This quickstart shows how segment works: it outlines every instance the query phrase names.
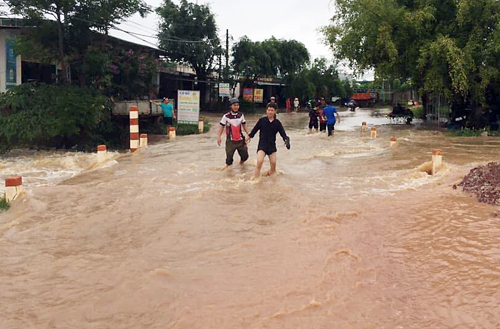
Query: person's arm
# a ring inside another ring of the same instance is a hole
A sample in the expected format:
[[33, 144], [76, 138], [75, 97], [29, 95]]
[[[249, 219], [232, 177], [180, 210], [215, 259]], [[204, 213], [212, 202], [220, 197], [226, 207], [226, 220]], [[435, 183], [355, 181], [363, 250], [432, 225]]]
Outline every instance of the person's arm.
[[243, 123], [242, 126], [248, 137], [249, 134], [249, 131], [248, 131], [246, 123]]
[[249, 143], [253, 137], [254, 137], [257, 132], [261, 127], [261, 120], [259, 120], [256, 124], [252, 130], [249, 134], [247, 139], [247, 143]]
[[242, 115], [242, 126], [248, 137], [249, 133], [247, 128], [246, 121], [244, 115]]
[[279, 120], [277, 121], [278, 125], [278, 131], [281, 136], [282, 137], [284, 142], [286, 142], [287, 137], [288, 138], [285, 131], [283, 126]]
[[159, 106], [159, 103], [155, 102], [152, 100], [150, 100], [150, 103], [152, 103], [156, 105], [157, 106]]
[[225, 116], [223, 116], [220, 122], [220, 125], [217, 140], [217, 144], [220, 146], [222, 140], [221, 137], [225, 127], [226, 123]]
[[340, 117], [338, 113], [339, 112], [335, 112], [335, 114], [337, 118], [338, 123], [340, 124], [340, 120], [341, 122]]

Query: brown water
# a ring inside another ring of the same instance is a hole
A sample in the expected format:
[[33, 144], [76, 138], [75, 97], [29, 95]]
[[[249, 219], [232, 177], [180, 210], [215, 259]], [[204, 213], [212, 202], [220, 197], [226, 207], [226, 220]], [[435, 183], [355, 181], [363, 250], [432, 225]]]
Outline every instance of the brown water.
[[[453, 187], [472, 167], [500, 159], [498, 138], [453, 138], [421, 126], [389, 125], [386, 118], [363, 110], [341, 113], [342, 120], [332, 140], [318, 134], [306, 135], [306, 114], [281, 114], [279, 118], [293, 141], [290, 152], [278, 142], [278, 175], [251, 182], [257, 139], [250, 144], [251, 156], [249, 163], [222, 171], [225, 149], [216, 145], [217, 116], [212, 119], [215, 129], [204, 135], [180, 137], [175, 141], [158, 143], [136, 153], [113, 157], [108, 164], [96, 167], [89, 155], [76, 155], [89, 161], [70, 170], [70, 174], [59, 168], [73, 154], [62, 155], [46, 168], [45, 180], [27, 182], [28, 193], [0, 218], [0, 328], [388, 328], [499, 328], [500, 320], [500, 219], [492, 215], [499, 208], [481, 204]], [[9, 171], [22, 172], [19, 162], [55, 155], [33, 154], [2, 159], [1, 178]], [[434, 148], [443, 149], [445, 168], [433, 177], [423, 172]], [[379, 126], [379, 137], [373, 140], [358, 131], [362, 121]], [[398, 147], [389, 148], [389, 137], [397, 136]], [[252, 128], [258, 116], [247, 118]], [[54, 186], [63, 176], [74, 177]], [[53, 181], [50, 168], [59, 173]], [[267, 159], [263, 171], [269, 167]]]

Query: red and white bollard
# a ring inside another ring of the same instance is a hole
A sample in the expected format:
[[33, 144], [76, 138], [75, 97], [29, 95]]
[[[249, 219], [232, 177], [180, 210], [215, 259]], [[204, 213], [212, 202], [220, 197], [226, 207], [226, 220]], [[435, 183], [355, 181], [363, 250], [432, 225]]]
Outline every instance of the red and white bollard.
[[367, 128], [366, 122], [363, 122], [361, 128], [361, 132], [363, 132], [361, 133], [366, 132]]
[[100, 163], [105, 162], [106, 158], [107, 149], [106, 145], [98, 145], [97, 150], [97, 155], [98, 163]]
[[397, 144], [397, 140], [394, 136], [390, 138], [390, 146], [392, 147], [396, 145]]
[[169, 139], [175, 139], [176, 137], [176, 131], [175, 127], [169, 127], [168, 135]]
[[148, 135], [146, 134], [141, 134], [140, 137], [140, 145], [141, 149], [143, 147], [148, 147]]
[[442, 150], [438, 149], [434, 149], [432, 153], [432, 175], [436, 174], [442, 167], [442, 159], [443, 155]]
[[371, 129], [371, 133], [370, 137], [373, 138], [377, 138], [377, 129], [376, 127], [372, 127]]
[[139, 116], [138, 107], [136, 106], [131, 106], [129, 111], [130, 125], [130, 151], [132, 152], [136, 151], [139, 146]]
[[5, 185], [6, 191], [5, 195], [7, 203], [8, 202], [10, 202], [14, 200], [21, 194], [23, 190], [22, 185], [22, 177], [20, 176], [15, 176], [5, 179]]

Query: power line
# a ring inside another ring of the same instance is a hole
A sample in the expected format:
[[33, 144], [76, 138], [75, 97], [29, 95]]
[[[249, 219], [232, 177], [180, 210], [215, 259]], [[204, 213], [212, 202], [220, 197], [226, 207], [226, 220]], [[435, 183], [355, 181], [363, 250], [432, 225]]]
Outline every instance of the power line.
[[[151, 43], [136, 36], [142, 36], [152, 38], [157, 38], [156, 36], [150, 35], [146, 35], [133, 32], [125, 30], [115, 26], [109, 26], [110, 29], [114, 29], [128, 34], [137, 38], [145, 42], [149, 43]], [[162, 40], [171, 41], [169, 42], [191, 43], [206, 43], [212, 40], [213, 39], [201, 40], [189, 40], [181, 39], [179, 38], [178, 40], [170, 38], [162, 38]], [[74, 17], [72, 18], [78, 20], [85, 22], [95, 25], [101, 26], [106, 28], [107, 26], [103, 24], [87, 20], [82, 18]]]

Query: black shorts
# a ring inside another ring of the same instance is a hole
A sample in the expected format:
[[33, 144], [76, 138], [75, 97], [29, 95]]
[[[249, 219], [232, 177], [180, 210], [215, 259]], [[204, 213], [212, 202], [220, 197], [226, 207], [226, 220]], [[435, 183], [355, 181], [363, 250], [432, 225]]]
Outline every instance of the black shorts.
[[318, 129], [318, 121], [310, 121], [309, 124], [309, 129], [316, 128], [314, 129]]
[[164, 117], [163, 120], [165, 125], [173, 125], [173, 117]]
[[276, 152], [277, 152], [277, 150], [276, 145], [258, 145], [258, 147], [257, 152], [262, 151], [267, 155], [270, 155]]
[[320, 122], [320, 131], [325, 131], [326, 129], [326, 124], [327, 126], [326, 122]]

